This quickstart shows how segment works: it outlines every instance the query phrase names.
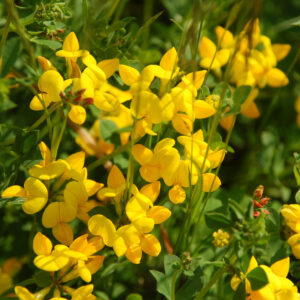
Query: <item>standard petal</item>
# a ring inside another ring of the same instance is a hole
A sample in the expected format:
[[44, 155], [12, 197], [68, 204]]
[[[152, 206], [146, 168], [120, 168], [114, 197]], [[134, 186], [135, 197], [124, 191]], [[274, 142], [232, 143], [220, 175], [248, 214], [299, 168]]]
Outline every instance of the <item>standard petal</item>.
[[115, 237], [116, 232], [115, 225], [112, 223], [113, 222], [104, 216], [99, 214], [97, 215], [92, 216], [88, 222], [88, 227], [90, 232], [95, 235], [100, 236], [102, 237], [105, 244], [106, 245], [110, 247], [114, 245], [113, 244]]

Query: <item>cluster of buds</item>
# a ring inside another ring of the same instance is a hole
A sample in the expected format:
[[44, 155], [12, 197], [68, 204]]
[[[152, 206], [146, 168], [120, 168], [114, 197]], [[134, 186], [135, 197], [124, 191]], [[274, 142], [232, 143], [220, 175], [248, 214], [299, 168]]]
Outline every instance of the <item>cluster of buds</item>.
[[60, 97], [66, 101], [64, 102], [69, 102], [74, 104], [79, 105], [85, 106], [93, 104], [93, 98], [89, 97], [83, 98], [83, 95], [86, 89], [81, 89], [77, 91], [73, 91], [73, 90], [67, 88], [65, 91], [61, 91], [60, 93]]
[[268, 203], [270, 199], [269, 197], [263, 197], [264, 186], [260, 185], [254, 190], [253, 197], [254, 211], [253, 216], [256, 217], [260, 216], [261, 212], [262, 212], [267, 215], [271, 213], [269, 211], [265, 209], [265, 207]]
[[213, 239], [214, 237], [213, 243], [216, 248], [221, 248], [228, 245], [229, 244], [230, 234], [226, 232], [221, 229], [217, 229], [219, 230], [213, 233]]

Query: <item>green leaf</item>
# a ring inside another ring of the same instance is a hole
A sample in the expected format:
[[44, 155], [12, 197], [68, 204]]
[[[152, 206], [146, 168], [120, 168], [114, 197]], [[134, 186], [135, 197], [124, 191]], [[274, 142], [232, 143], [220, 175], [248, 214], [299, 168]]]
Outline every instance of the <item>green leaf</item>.
[[38, 271], [38, 272], [34, 274], [34, 279], [37, 285], [42, 288], [51, 285], [52, 281], [52, 279], [50, 273], [45, 271]]
[[134, 293], [130, 294], [126, 297], [126, 300], [143, 300], [143, 298], [140, 294]]
[[101, 136], [105, 141], [109, 141], [109, 140], [112, 136], [114, 132], [118, 130], [116, 123], [110, 120], [108, 120], [104, 119], [100, 121], [100, 132]]
[[11, 68], [15, 63], [19, 56], [20, 46], [20, 41], [19, 37], [13, 37], [9, 39], [4, 46], [3, 50], [2, 69], [1, 75], [4, 77], [8, 74]]
[[164, 256], [164, 264], [165, 274], [161, 272], [154, 270], [150, 270], [150, 273], [153, 275], [157, 282], [157, 291], [163, 295], [169, 300], [171, 300], [173, 275], [175, 271], [178, 271], [181, 267], [181, 261], [179, 257], [175, 255], [169, 254]]
[[181, 261], [179, 257], [175, 255], [171, 254], [168, 254], [164, 256], [164, 265], [165, 273], [166, 275], [173, 274], [174, 271], [180, 268], [181, 264]]
[[234, 295], [233, 300], [244, 300], [246, 299], [246, 295], [245, 280], [241, 282], [238, 287]]
[[194, 271], [194, 276], [189, 278], [184, 284], [177, 292], [176, 290], [176, 300], [187, 300], [194, 299], [194, 298], [198, 292], [202, 289], [203, 286], [201, 280], [202, 271], [200, 267], [196, 267], [198, 268]]
[[296, 202], [299, 204], [300, 204], [300, 189], [299, 189], [296, 194], [295, 197]]
[[231, 108], [229, 112], [224, 115], [236, 114], [240, 113], [241, 109], [241, 106], [245, 101], [248, 97], [252, 89], [250, 86], [240, 86], [235, 89], [233, 96], [233, 103]]
[[252, 270], [247, 274], [247, 278], [250, 282], [252, 290], [256, 291], [268, 284], [268, 279], [266, 274], [264, 270], [260, 267], [256, 267], [256, 268]]
[[61, 42], [55, 40], [51, 40], [35, 39], [31, 39], [31, 42], [47, 47], [54, 51], [62, 47], [62, 46]]
[[156, 279], [157, 285], [157, 291], [161, 294], [165, 296], [168, 300], [171, 300], [171, 296], [172, 290], [171, 292], [172, 284], [172, 276], [166, 276], [161, 272], [154, 270], [150, 270], [150, 272], [154, 277]]
[[206, 213], [205, 216], [206, 225], [211, 228], [230, 227], [231, 225], [231, 221], [224, 215], [220, 213], [212, 212], [210, 213]]

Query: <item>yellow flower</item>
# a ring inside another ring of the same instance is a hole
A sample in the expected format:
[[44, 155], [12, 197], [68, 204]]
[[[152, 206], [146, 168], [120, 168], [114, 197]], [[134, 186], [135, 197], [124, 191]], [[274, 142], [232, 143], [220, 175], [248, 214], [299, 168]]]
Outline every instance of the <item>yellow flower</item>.
[[181, 203], [185, 200], [186, 196], [185, 190], [181, 187], [189, 187], [191, 183], [191, 185], [197, 184], [196, 183], [198, 179], [198, 173], [197, 168], [195, 165], [191, 165], [191, 161], [189, 160], [180, 160], [179, 164], [177, 168], [170, 177], [165, 179], [165, 184], [169, 186], [173, 186], [169, 191], [168, 196], [169, 194], [169, 198], [172, 203], [177, 204]]
[[230, 55], [230, 51], [227, 49], [221, 49], [217, 51], [217, 49], [215, 45], [211, 40], [206, 37], [203, 37], [200, 42], [199, 49], [199, 53], [201, 58], [200, 65], [202, 67], [206, 69], [210, 68], [213, 69], [217, 69], [221, 67], [227, 63]]
[[[288, 274], [290, 261], [289, 257], [288, 257], [276, 262], [269, 267], [264, 265], [259, 265], [265, 272], [267, 276], [269, 283], [260, 289], [253, 292], [251, 288], [250, 282], [246, 278], [246, 291], [249, 296], [251, 300], [273, 300], [298, 299], [299, 296], [297, 288], [293, 283], [293, 282], [286, 278]], [[258, 266], [257, 262], [253, 256], [250, 261], [248, 269], [246, 273], [241, 275], [242, 279], [246, 277], [249, 272]], [[231, 281], [231, 286], [233, 290], [237, 289], [241, 281], [241, 279], [235, 275], [234, 275]]]
[[132, 224], [122, 226], [118, 229], [116, 233], [116, 237], [113, 244], [113, 248], [117, 256], [119, 257], [125, 254], [128, 260], [135, 264], [139, 264], [142, 257], [142, 253], [143, 251], [149, 255], [154, 256], [158, 256], [161, 250], [161, 246], [159, 242], [155, 236], [151, 234], [144, 234], [138, 231], [138, 229]]
[[79, 43], [76, 34], [73, 32], [72, 32], [68, 34], [63, 43], [63, 47], [62, 50], [57, 51], [56, 54], [57, 56], [61, 57], [65, 57], [66, 59], [70, 59], [74, 61], [76, 61], [78, 57], [80, 57], [88, 55], [89, 52], [86, 50], [80, 50], [79, 45]]
[[292, 235], [287, 241], [287, 242], [290, 246], [294, 255], [297, 259], [300, 259], [300, 233], [299, 233]]
[[96, 273], [103, 264], [104, 256], [100, 256], [98, 255], [94, 256], [93, 254], [97, 252], [103, 248], [104, 244], [101, 237], [95, 237], [88, 240], [88, 235], [86, 234], [79, 237], [72, 242], [69, 249], [74, 251], [79, 252], [85, 255], [87, 259], [76, 259], [74, 265], [75, 265], [71, 272], [69, 272], [64, 276], [62, 278], [62, 282], [66, 282], [71, 280], [80, 276], [85, 282], [90, 282], [92, 278], [92, 274]]
[[137, 96], [133, 97], [130, 108], [133, 116], [138, 119], [136, 126], [136, 132], [135, 137], [142, 137], [146, 133], [152, 135], [156, 135], [156, 133], [152, 131], [152, 124], [157, 124], [162, 121], [161, 110], [160, 102], [158, 97], [154, 94], [150, 92], [146, 91], [141, 91]]
[[44, 142], [40, 142], [39, 146], [43, 159], [44, 160], [29, 169], [29, 174], [33, 177], [35, 177], [42, 180], [48, 180], [59, 177], [65, 170], [68, 166], [64, 161], [60, 159], [56, 161], [53, 161], [51, 154], [51, 152], [47, 146]]
[[34, 264], [39, 268], [45, 271], [51, 272], [59, 270], [66, 266], [69, 262], [71, 257], [86, 257], [81, 254], [78, 254], [74, 251], [70, 251], [67, 246], [63, 245], [56, 245], [53, 251], [52, 249], [53, 247], [51, 240], [39, 232], [35, 235], [33, 242], [33, 249], [37, 256], [34, 260]]
[[[51, 288], [51, 286], [45, 288], [33, 294], [26, 288], [21, 286], [16, 286], [14, 290], [18, 298], [22, 300], [37, 300], [44, 299], [44, 298], [49, 292]], [[49, 299], [52, 300], [53, 298]]]
[[291, 204], [289, 205], [285, 204], [281, 210], [281, 214], [282, 214], [285, 220], [287, 225], [294, 231], [297, 233], [300, 233], [300, 205], [296, 204]]
[[104, 244], [110, 247], [113, 245], [115, 237], [116, 231], [115, 225], [113, 224], [111, 220], [102, 215], [98, 214], [91, 217], [88, 222], [88, 228], [90, 232], [94, 235], [102, 237]]
[[173, 172], [176, 170], [180, 160], [180, 156], [177, 149], [173, 148], [175, 141], [170, 138], [165, 138], [158, 143], [155, 147], [153, 153], [151, 150], [140, 144], [134, 145], [133, 150], [133, 154], [134, 158], [138, 161], [141, 166], [140, 170], [140, 174], [145, 181], [152, 182], [156, 181], [161, 177], [165, 180], [172, 176]]
[[97, 193], [97, 197], [101, 200], [105, 199], [106, 198], [114, 198], [114, 199], [117, 203], [120, 202], [126, 187], [126, 181], [124, 176], [120, 170], [117, 166], [118, 165], [114, 165], [111, 169], [108, 176], [107, 181], [107, 188], [103, 188]]
[[48, 200], [48, 191], [46, 187], [40, 180], [31, 177], [26, 180], [24, 184], [24, 188], [20, 186], [16, 185], [10, 187], [5, 190], [2, 194], [2, 198], [11, 197], [20, 197], [25, 198], [25, 202], [22, 204], [22, 208], [25, 213], [30, 214], [34, 214], [40, 211], [46, 204]]
[[[31, 100], [30, 104], [30, 108], [37, 111], [42, 110], [49, 106], [53, 102], [59, 102], [64, 100], [65, 103], [69, 103], [70, 107], [70, 110], [68, 114], [69, 118], [76, 124], [83, 124], [86, 118], [86, 112], [83, 106], [93, 103], [94, 91], [94, 86], [92, 81], [86, 74], [82, 74], [79, 78], [76, 78], [65, 80], [63, 78], [56, 70], [49, 70], [44, 73], [40, 77], [38, 82], [38, 86], [41, 93], [36, 96]], [[72, 89], [66, 94], [64, 93], [66, 88], [73, 83]]]
[[169, 218], [171, 214], [170, 210], [162, 206], [154, 206], [153, 204], [157, 198], [159, 194], [160, 190], [160, 183], [161, 182], [157, 181], [146, 185], [142, 188], [140, 192], [136, 189], [133, 192], [133, 197], [127, 202], [126, 207], [126, 214], [134, 226], [142, 233], [147, 233], [151, 232], [155, 224], [160, 224]]
[[62, 100], [60, 94], [71, 84], [71, 80], [64, 80], [58, 71], [50, 69], [43, 73], [39, 79], [38, 86], [40, 93], [31, 100], [30, 105], [30, 109], [37, 111], [42, 110], [47, 107], [53, 102], [58, 102]]
[[229, 244], [228, 238], [229, 240], [230, 236], [226, 231], [225, 233], [222, 229], [218, 229], [218, 231], [214, 232], [213, 235], [214, 238], [213, 243], [215, 247], [220, 248], [221, 248]]
[[119, 108], [121, 103], [131, 99], [132, 97], [130, 93], [121, 90], [109, 84], [107, 80], [116, 70], [119, 63], [119, 59], [114, 59], [103, 61], [97, 64], [96, 60], [91, 54], [83, 58], [83, 63], [88, 67], [84, 70], [83, 74], [89, 77], [92, 81], [95, 89], [93, 98], [95, 106], [102, 110], [106, 112], [116, 112]]
[[156, 77], [160, 78], [160, 95], [163, 95], [166, 91], [167, 86], [171, 80], [175, 78], [178, 74], [180, 69], [177, 65], [178, 61], [178, 55], [176, 49], [173, 47], [167, 51], [163, 56], [160, 61], [160, 65], [158, 66], [154, 65], [148, 66], [151, 67]]

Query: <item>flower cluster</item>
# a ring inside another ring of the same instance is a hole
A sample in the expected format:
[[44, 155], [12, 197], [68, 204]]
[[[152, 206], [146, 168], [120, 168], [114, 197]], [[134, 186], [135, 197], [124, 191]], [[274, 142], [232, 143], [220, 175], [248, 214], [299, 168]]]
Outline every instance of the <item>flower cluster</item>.
[[270, 198], [266, 197], [263, 197], [264, 186], [260, 185], [255, 189], [255, 190], [253, 194], [253, 200], [254, 209], [253, 216], [256, 217], [260, 216], [261, 212], [262, 212], [267, 215], [271, 213], [264, 207], [269, 203]]
[[[241, 108], [241, 114], [249, 118], [256, 118], [261, 115], [254, 101], [257, 97], [259, 93], [259, 88], [263, 88], [267, 85], [271, 87], [281, 87], [286, 85], [290, 82], [287, 77], [281, 70], [277, 68], [277, 63], [287, 56], [291, 48], [289, 44], [272, 44], [270, 38], [260, 33], [259, 19], [254, 19], [249, 21], [241, 32], [235, 36], [228, 30], [218, 25], [215, 30], [218, 42], [216, 47], [213, 41], [206, 37], [202, 38], [200, 43], [199, 52], [201, 58], [200, 65], [204, 68], [213, 70], [219, 78], [222, 76], [222, 67], [226, 65], [224, 76], [227, 76], [229, 81], [237, 87], [245, 85], [251, 86], [253, 89]], [[221, 121], [221, 126], [228, 130], [231, 126], [233, 120], [233, 116], [226, 116]]]
[[[238, 287], [242, 280], [246, 280], [246, 292], [248, 295], [249, 299], [254, 300], [269, 299], [275, 300], [294, 299], [298, 299], [300, 295], [298, 292], [297, 286], [294, 285], [292, 281], [286, 278], [289, 271], [290, 261], [289, 257], [283, 259], [276, 262], [269, 267], [265, 265], [258, 265], [258, 264], [254, 256], [252, 256], [246, 273], [244, 274], [240, 274], [240, 276], [234, 275], [231, 280], [231, 286], [233, 290], [237, 290]], [[261, 288], [257, 290], [252, 289], [249, 281], [246, 275], [259, 266], [264, 271], [267, 276], [268, 280], [268, 284]]]

